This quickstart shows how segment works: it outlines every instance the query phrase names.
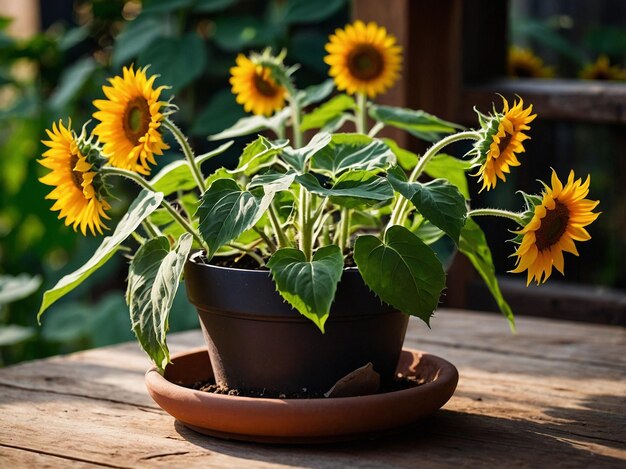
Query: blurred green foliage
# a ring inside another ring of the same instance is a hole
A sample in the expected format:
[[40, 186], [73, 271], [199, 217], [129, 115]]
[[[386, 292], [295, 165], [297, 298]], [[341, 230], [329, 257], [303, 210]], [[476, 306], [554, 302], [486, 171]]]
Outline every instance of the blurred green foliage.
[[[50, 189], [37, 181], [45, 172], [36, 161], [44, 149], [40, 142], [53, 121], [71, 116], [74, 129], [80, 129], [93, 112], [92, 101], [102, 97], [101, 87], [125, 65], [150, 66], [150, 71], [161, 75], [156, 84], [172, 86], [164, 95], [174, 94], [180, 110], [174, 118], [195, 139], [193, 144], [201, 153], [216, 146], [204, 138], [229, 126], [245, 114], [231, 93], [228, 78], [237, 54], [268, 47], [289, 49], [288, 63], [300, 63], [303, 70], [301, 87], [320, 82], [327, 77], [327, 69], [322, 59], [328, 34], [349, 21], [349, 3], [345, 0], [128, 0], [78, 0], [73, 3], [41, 0], [43, 31], [25, 40], [14, 39], [6, 33], [12, 19], [0, 17], [0, 275], [16, 276], [22, 273], [42, 278], [41, 285], [33, 295], [1, 306], [0, 315], [0, 365], [132, 339], [128, 311], [123, 299], [126, 259], [118, 255], [45, 316], [43, 327], [36, 326], [36, 315], [43, 290], [52, 287], [61, 276], [74, 270], [88, 259], [100, 242], [97, 238], [83, 237], [64, 225], [50, 209], [52, 203], [43, 199]], [[197, 327], [197, 319], [182, 290], [176, 299], [170, 323], [173, 331]], [[114, 226], [121, 212], [137, 190], [129, 186], [116, 193], [110, 226]], [[235, 144], [229, 153], [210, 162], [214, 165], [228, 164], [242, 146]], [[171, 152], [159, 160], [161, 165], [170, 162], [175, 154]]]

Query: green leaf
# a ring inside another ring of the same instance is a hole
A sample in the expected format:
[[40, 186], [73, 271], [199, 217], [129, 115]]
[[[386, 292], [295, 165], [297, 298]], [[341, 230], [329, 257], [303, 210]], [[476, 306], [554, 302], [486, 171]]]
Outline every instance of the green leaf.
[[249, 182], [247, 189], [251, 190], [258, 187], [263, 187], [266, 192], [270, 191], [274, 193], [286, 190], [288, 190], [292, 183], [294, 182], [296, 175], [295, 171], [289, 171], [286, 173], [281, 173], [273, 171], [270, 171], [266, 173], [257, 175]]
[[201, 136], [213, 134], [223, 129], [227, 126], [233, 125], [245, 116], [245, 112], [242, 106], [237, 103], [235, 97], [229, 89], [226, 88], [216, 91], [213, 95], [207, 105], [194, 120], [190, 134]]
[[245, 147], [241, 156], [237, 167], [230, 173], [242, 173], [249, 177], [263, 168], [272, 165], [276, 156], [281, 150], [287, 146], [288, 140], [280, 140], [273, 142], [260, 135], [257, 139], [250, 143]]
[[424, 217], [442, 230], [458, 244], [460, 233], [467, 216], [467, 209], [464, 197], [456, 186], [443, 179], [436, 179], [425, 184], [418, 182], [406, 182], [403, 171], [388, 171], [388, 179], [394, 189], [411, 202]]
[[321, 128], [337, 118], [347, 110], [351, 110], [356, 108], [356, 104], [353, 98], [345, 94], [341, 94], [334, 97], [317, 108], [310, 113], [305, 115], [300, 126], [302, 131]]
[[149, 73], [160, 75], [160, 82], [172, 87], [172, 92], [176, 92], [191, 83], [204, 72], [207, 62], [207, 54], [204, 42], [197, 34], [191, 32], [179, 38], [162, 38], [154, 42], [139, 55], [139, 62], [143, 65], [151, 65]]
[[412, 152], [402, 148], [392, 139], [388, 138], [382, 138], [383, 142], [389, 147], [396, 157], [398, 163], [405, 171], [410, 171], [416, 166], [419, 159], [418, 155]]
[[381, 177], [372, 171], [354, 170], [343, 173], [336, 181], [331, 190], [331, 202], [349, 208], [356, 208], [365, 205], [373, 205], [392, 201], [394, 194], [393, 188], [386, 178]]
[[394, 192], [391, 185], [386, 179], [379, 176], [375, 172], [359, 170], [353, 170], [344, 173], [339, 177], [334, 185], [330, 189], [322, 186], [317, 178], [309, 173], [304, 174], [297, 177], [296, 181], [302, 185], [305, 189], [314, 194], [324, 197], [331, 197], [331, 201], [335, 204], [350, 208], [355, 208], [370, 205], [380, 204], [392, 200]]
[[213, 13], [224, 10], [229, 7], [235, 4], [237, 0], [196, 0], [193, 10], [204, 13]]
[[128, 23], [116, 39], [115, 46], [112, 57], [112, 64], [115, 68], [119, 68], [130, 60], [138, 55], [158, 38], [162, 34], [165, 24], [164, 19], [140, 15], [138, 18]]
[[496, 302], [503, 315], [508, 319], [510, 327], [514, 332], [515, 326], [514, 315], [509, 305], [505, 300], [501, 293], [495, 273], [491, 252], [484, 234], [479, 225], [473, 219], [468, 218], [461, 232], [459, 249], [470, 261], [484, 281]]
[[396, 127], [405, 130], [416, 137], [426, 141], [433, 142], [437, 141], [441, 138], [441, 134], [450, 134], [463, 127], [456, 124], [445, 121], [423, 111], [385, 106], [371, 105], [369, 113], [372, 118], [384, 124]]
[[163, 194], [143, 190], [131, 205], [128, 211], [120, 221], [112, 235], [105, 237], [93, 256], [80, 268], [74, 272], [65, 276], [51, 289], [45, 292], [41, 306], [37, 316], [38, 320], [47, 308], [80, 284], [110, 259], [124, 241], [135, 231], [142, 221], [148, 217], [160, 204], [163, 199]]
[[286, 147], [282, 149], [282, 159], [298, 172], [304, 172], [305, 166], [311, 158], [321, 150], [328, 146], [331, 141], [331, 135], [324, 132], [320, 132], [312, 137], [309, 143], [305, 146], [298, 149], [294, 149], [290, 147]]
[[294, 248], [283, 248], [274, 253], [267, 264], [271, 271], [278, 290], [282, 297], [293, 307], [306, 317], [315, 323], [322, 332], [330, 311], [330, 307], [334, 299], [336, 288], [343, 271], [343, 258], [340, 248], [334, 244], [317, 249], [311, 261], [307, 261], [303, 252]]
[[64, 70], [60, 79], [59, 85], [50, 97], [48, 103], [51, 108], [57, 111], [63, 110], [76, 98], [78, 94], [85, 85], [95, 71], [96, 67], [95, 61], [90, 57], [89, 57], [77, 61]]
[[328, 34], [315, 29], [296, 28], [289, 38], [289, 58], [293, 61], [314, 72], [319, 76], [323, 76], [327, 74], [328, 70], [328, 65], [324, 62], [324, 58], [327, 54], [325, 47], [328, 41]]
[[144, 350], [161, 370], [169, 363], [169, 352], [166, 342], [166, 334], [169, 327], [169, 313], [176, 294], [183, 271], [183, 267], [192, 246], [192, 235], [186, 232], [181, 237], [175, 250], [170, 251], [170, 245], [167, 237], [159, 237], [148, 240], [138, 249], [131, 263], [129, 270], [126, 300], [129, 307], [132, 329]]
[[444, 236], [445, 234], [443, 231], [434, 225], [419, 214], [414, 217], [414, 223], [410, 230], [422, 240], [425, 244], [429, 245], [433, 244]]
[[334, 79], [328, 79], [319, 84], [310, 86], [299, 92], [297, 98], [302, 108], [306, 107], [312, 104], [315, 104], [324, 100], [334, 91]]
[[59, 39], [58, 46], [60, 50], [66, 52], [79, 44], [89, 37], [90, 30], [88, 26], [82, 26], [68, 29], [63, 36]]
[[209, 140], [217, 140], [237, 137], [260, 132], [270, 128], [277, 137], [280, 133], [280, 129], [284, 124], [289, 116], [290, 110], [286, 108], [269, 118], [262, 116], [252, 116], [241, 118], [231, 127], [209, 137]]
[[393, 226], [385, 232], [384, 242], [372, 235], [361, 235], [356, 240], [354, 248], [354, 259], [365, 282], [382, 300], [407, 314], [418, 316], [428, 324], [431, 316], [438, 304], [441, 293], [445, 285], [445, 274], [441, 263], [432, 250], [415, 235], [402, 226]]
[[21, 274], [17, 276], [0, 275], [0, 305], [10, 303], [24, 298], [34, 293], [40, 286], [42, 282], [41, 277], [38, 276], [32, 277], [26, 274]]
[[33, 328], [16, 325], [0, 325], [0, 347], [9, 346], [17, 344], [25, 341], [35, 336], [35, 332]]
[[218, 179], [212, 183], [202, 197], [197, 212], [200, 222], [199, 226], [200, 232], [209, 249], [209, 257], [212, 257], [221, 246], [235, 239], [257, 223], [269, 206], [275, 193], [265, 187], [265, 196], [261, 190], [247, 191], [241, 190], [236, 182], [230, 179]]
[[330, 144], [314, 155], [311, 161], [311, 168], [320, 173], [335, 178], [344, 172], [353, 169], [364, 170], [385, 169], [391, 164], [395, 163], [395, 157], [389, 148], [382, 141], [359, 134], [333, 134]]
[[331, 16], [339, 11], [345, 4], [345, 0], [288, 0], [285, 9], [283, 20], [287, 24], [296, 23], [313, 23], [321, 21]]
[[[186, 160], [177, 160], [163, 167], [152, 179], [150, 184], [156, 192], [162, 192], [165, 196], [169, 195], [180, 190], [184, 191], [192, 189], [197, 185]], [[216, 149], [200, 156], [195, 159], [200, 164], [205, 161], [224, 152], [234, 143], [231, 141], [220, 146]]]
[[472, 164], [468, 161], [462, 160], [446, 154], [437, 154], [429, 161], [424, 169], [425, 173], [432, 178], [440, 178], [447, 179], [452, 185], [456, 186], [467, 201], [470, 198], [467, 180], [465, 173], [471, 168]]

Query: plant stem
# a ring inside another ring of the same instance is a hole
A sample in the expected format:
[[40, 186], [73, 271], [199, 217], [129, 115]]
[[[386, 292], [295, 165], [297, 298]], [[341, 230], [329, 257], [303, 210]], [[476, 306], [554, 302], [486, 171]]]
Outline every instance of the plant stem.
[[363, 134], [367, 134], [367, 124], [368, 120], [367, 111], [367, 97], [365, 93], [357, 93], [357, 111], [356, 128], [357, 132]]
[[350, 228], [351, 210], [345, 207], [341, 209], [341, 228], [339, 240], [339, 246], [343, 253], [346, 249], [347, 250], [349, 242]]
[[280, 248], [289, 246], [289, 242], [284, 232], [283, 232], [279, 217], [273, 204], [270, 204], [268, 212], [269, 216], [269, 219], [278, 242], [278, 247]]
[[268, 248], [271, 252], [275, 252], [278, 249], [276, 245], [270, 237], [261, 229], [257, 227], [253, 227], [253, 229], [261, 238], [267, 244]]
[[[148, 182], [136, 173], [124, 169], [105, 166], [101, 170], [101, 175], [112, 175], [124, 177], [131, 180], [143, 188], [153, 192], [157, 192]], [[208, 251], [203, 241], [197, 232], [178, 212], [167, 200], [163, 199], [161, 204], [178, 224], [186, 231], [191, 234], [200, 245]]]
[[[309, 261], [312, 259], [312, 227], [310, 223], [310, 199], [309, 194], [301, 185], [299, 197], [299, 208], [298, 217], [300, 234], [299, 241], [299, 248], [305, 255], [306, 260]], [[296, 149], [301, 148], [303, 143], [303, 136], [300, 127], [300, 106], [294, 94], [290, 101], [292, 121], [293, 147]]]
[[226, 245], [235, 249], [241, 251], [255, 260], [260, 266], [264, 266], [265, 264], [264, 260], [257, 254], [255, 253], [253, 249], [250, 249], [243, 245], [237, 243], [231, 242], [232, 243], [227, 243]]
[[164, 127], [173, 135], [179, 144], [188, 162], [192, 174], [196, 184], [203, 194], [206, 190], [206, 185], [199, 166], [196, 161], [192, 150], [185, 136], [179, 128], [169, 119], [165, 119], [163, 122]]
[[[430, 147], [420, 159], [408, 178], [408, 182], [415, 182], [421, 176], [429, 161], [445, 147], [453, 143], [464, 140], [477, 140], [481, 138], [479, 133], [475, 131], [466, 131], [450, 135], [444, 138]], [[402, 224], [407, 213], [407, 208], [409, 201], [400, 196], [396, 201], [393, 209], [388, 227]]]
[[524, 220], [521, 214], [519, 213], [509, 211], [500, 209], [485, 208], [479, 209], [470, 210], [467, 215], [470, 217], [479, 216], [493, 216], [498, 217], [507, 218], [517, 223], [518, 225], [523, 226], [524, 224]]

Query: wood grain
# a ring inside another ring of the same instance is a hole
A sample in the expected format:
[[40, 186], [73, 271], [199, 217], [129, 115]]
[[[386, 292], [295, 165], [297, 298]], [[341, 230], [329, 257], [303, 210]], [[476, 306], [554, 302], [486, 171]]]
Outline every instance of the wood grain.
[[[506, 320], [496, 315], [455, 310], [440, 310], [432, 321], [432, 331], [416, 320], [411, 320], [405, 346], [423, 349], [446, 358], [457, 366], [461, 377], [456, 394], [442, 410], [413, 429], [392, 437], [323, 446], [268, 446], [211, 439], [188, 430], [155, 406], [146, 393], [142, 376], [149, 363], [135, 344], [126, 344], [28, 363], [0, 370], [0, 459], [2, 467], [251, 467], [434, 467], [467, 466], [624, 467], [626, 460], [626, 330], [619, 327], [589, 325], [531, 318], [519, 318], [517, 335], [510, 334]], [[200, 332], [173, 334], [169, 342], [174, 353], [203, 344]]]

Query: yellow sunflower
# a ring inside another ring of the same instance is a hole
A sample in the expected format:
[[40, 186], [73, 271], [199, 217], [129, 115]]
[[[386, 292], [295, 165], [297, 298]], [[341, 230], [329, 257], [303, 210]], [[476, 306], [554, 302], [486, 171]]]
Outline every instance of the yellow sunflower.
[[232, 87], [232, 91], [236, 96], [236, 101], [244, 106], [245, 111], [260, 115], [270, 116], [275, 111], [284, 107], [285, 103], [286, 91], [284, 87], [276, 83], [271, 74], [270, 69], [254, 62], [242, 54], [239, 54], [236, 59], [236, 66], [230, 69], [231, 76], [230, 81]]
[[362, 93], [373, 99], [378, 94], [383, 93], [393, 85], [398, 77], [402, 62], [401, 47], [397, 45], [395, 37], [387, 34], [386, 29], [372, 22], [365, 24], [361, 21], [357, 20], [354, 24], [348, 25], [343, 29], [337, 29], [325, 47], [329, 54], [324, 59], [330, 67], [329, 75], [334, 79], [339, 90], [346, 90], [349, 94]]
[[508, 75], [513, 77], [522, 78], [550, 78], [554, 76], [554, 69], [545, 65], [542, 59], [533, 54], [531, 50], [514, 46], [509, 49], [507, 67]]
[[611, 66], [608, 57], [602, 54], [595, 63], [589, 64], [583, 68], [580, 74], [581, 79], [598, 80], [614, 80], [618, 81], [622, 80], [626, 80], [626, 70], [618, 66]]
[[584, 183], [579, 179], [575, 180], [574, 171], [570, 172], [567, 183], [564, 187], [554, 171], [552, 171], [551, 187], [546, 186], [541, 202], [534, 207], [534, 213], [529, 223], [521, 230], [515, 233], [522, 235], [521, 244], [513, 255], [517, 255], [516, 268], [511, 272], [518, 273], [528, 270], [527, 285], [535, 278], [538, 284], [545, 282], [550, 277], [553, 265], [562, 274], [564, 274], [564, 266], [563, 251], [579, 256], [574, 241], [588, 241], [591, 237], [584, 227], [593, 222], [600, 214], [591, 212], [600, 202], [585, 199], [589, 191], [590, 179], [588, 175]]
[[103, 91], [108, 100], [94, 100], [95, 107], [99, 109], [93, 116], [100, 121], [93, 131], [104, 145], [104, 152], [113, 166], [134, 171], [146, 175], [150, 173], [150, 164], [157, 164], [153, 155], [161, 155], [168, 146], [164, 141], [159, 129], [164, 118], [162, 108], [168, 104], [159, 100], [160, 94], [165, 87], [153, 88], [155, 75], [147, 78], [145, 68], [134, 71], [132, 67], [123, 69], [123, 77], [117, 76], [109, 80], [111, 86], [103, 86]]
[[536, 114], [531, 115], [532, 105], [525, 109], [523, 100], [514, 101], [513, 106], [509, 108], [509, 103], [503, 97], [503, 113], [492, 118], [487, 127], [492, 126], [491, 122], [497, 123], [497, 128], [493, 128], [491, 132], [488, 131], [486, 139], [478, 144], [488, 146], [483, 153], [484, 161], [478, 172], [479, 180], [483, 182], [481, 191], [485, 189], [489, 190], [495, 187], [498, 178], [506, 182], [505, 173], [509, 173], [512, 166], [519, 166], [520, 163], [515, 154], [525, 152], [522, 142], [530, 137], [522, 132], [531, 128], [527, 125], [536, 118]]
[[87, 227], [94, 236], [96, 231], [102, 234], [102, 228], [108, 229], [101, 220], [109, 218], [104, 211], [111, 208], [106, 200], [101, 196], [99, 188], [100, 180], [95, 167], [79, 149], [79, 143], [74, 133], [59, 120], [58, 126], [55, 122], [51, 130], [46, 130], [50, 140], [41, 142], [50, 148], [44, 152], [39, 163], [52, 171], [39, 179], [42, 183], [55, 187], [45, 198], [56, 200], [51, 211], [60, 211], [59, 219], [66, 217], [65, 224], [72, 225], [75, 231], [79, 226], [82, 234], [86, 235]]

